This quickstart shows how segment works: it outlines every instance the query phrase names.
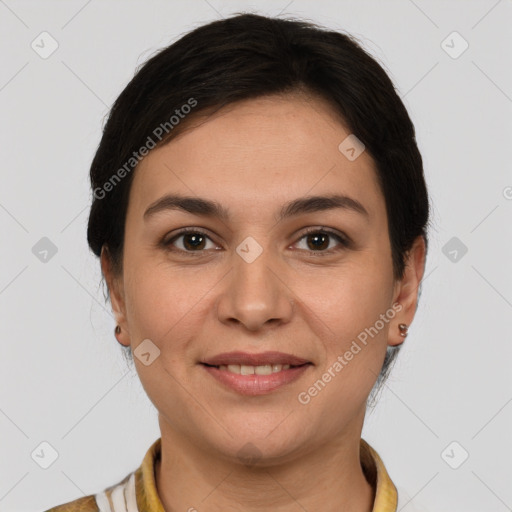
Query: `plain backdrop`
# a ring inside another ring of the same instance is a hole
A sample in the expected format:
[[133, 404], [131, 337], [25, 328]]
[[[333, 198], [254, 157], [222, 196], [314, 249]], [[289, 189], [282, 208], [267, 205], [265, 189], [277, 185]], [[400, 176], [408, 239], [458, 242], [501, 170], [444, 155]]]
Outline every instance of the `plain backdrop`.
[[[137, 69], [150, 55], [200, 24], [241, 11], [300, 17], [355, 35], [389, 73], [415, 124], [433, 208], [430, 248], [419, 308], [403, 350], [373, 412], [368, 413], [362, 435], [380, 453], [394, 482], [414, 497], [413, 502], [436, 512], [499, 512], [512, 509], [512, 384], [511, 380], [512, 332], [512, 177], [510, 157], [512, 138], [512, 1], [445, 1], [316, 1], [292, 0], [251, 2], [211, 0], [166, 1], [70, 0], [66, 2], [0, 0], [0, 127], [1, 153], [0, 220], [0, 511], [34, 512], [102, 490], [118, 481], [139, 466], [146, 451], [159, 434], [156, 411], [146, 396], [135, 372], [129, 371], [113, 333], [114, 321], [100, 285], [100, 266], [86, 244], [86, 226], [92, 197], [87, 175], [108, 109]], [[41, 453], [57, 459], [45, 470], [36, 456]]]

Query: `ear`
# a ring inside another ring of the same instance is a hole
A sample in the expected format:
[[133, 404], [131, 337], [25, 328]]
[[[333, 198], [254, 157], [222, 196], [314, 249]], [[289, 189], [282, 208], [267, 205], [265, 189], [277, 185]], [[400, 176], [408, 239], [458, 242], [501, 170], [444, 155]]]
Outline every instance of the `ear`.
[[390, 328], [388, 340], [388, 345], [394, 346], [399, 345], [404, 342], [404, 337], [400, 333], [399, 324], [403, 323], [410, 327], [416, 312], [418, 297], [419, 287], [424, 274], [426, 255], [426, 247], [424, 237], [419, 235], [406, 255], [404, 275], [402, 279], [396, 282], [394, 296], [393, 304], [398, 302], [402, 307], [390, 323]]
[[115, 336], [121, 344], [125, 346], [130, 346], [130, 342], [129, 333], [126, 316], [126, 312], [124, 294], [123, 278], [115, 275], [112, 269], [112, 263], [110, 254], [106, 245], [103, 245], [100, 258], [102, 272], [107, 284], [113, 311], [117, 325], [121, 326], [121, 332]]

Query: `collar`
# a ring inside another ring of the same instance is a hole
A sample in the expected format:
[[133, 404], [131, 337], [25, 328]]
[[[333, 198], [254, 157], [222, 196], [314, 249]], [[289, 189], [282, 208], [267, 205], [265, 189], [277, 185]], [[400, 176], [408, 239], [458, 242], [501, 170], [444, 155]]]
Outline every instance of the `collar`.
[[[381, 458], [376, 450], [371, 447], [365, 440], [361, 438], [360, 447], [361, 464], [366, 478], [375, 490], [374, 504], [372, 512], [396, 512], [398, 495], [397, 490], [390, 477]], [[156, 462], [161, 458], [161, 438], [158, 438], [151, 446], [144, 457], [142, 464], [135, 472], [135, 486], [137, 506], [139, 511], [154, 512], [165, 512], [157, 492], [155, 477]]]
[[375, 491], [374, 503], [372, 512], [396, 512], [398, 499], [398, 495], [397, 490], [390, 477], [381, 458], [376, 450], [369, 445], [365, 440], [361, 438], [360, 445], [360, 455], [362, 468], [365, 475], [370, 484], [374, 487]]

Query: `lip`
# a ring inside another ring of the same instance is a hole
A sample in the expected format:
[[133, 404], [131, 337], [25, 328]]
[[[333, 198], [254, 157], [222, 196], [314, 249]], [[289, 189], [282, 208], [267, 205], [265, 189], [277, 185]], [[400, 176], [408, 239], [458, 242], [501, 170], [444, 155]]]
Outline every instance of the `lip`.
[[256, 375], [258, 374], [246, 375], [237, 374], [226, 370], [221, 370], [215, 366], [208, 366], [203, 363], [201, 365], [213, 378], [226, 387], [243, 395], [255, 396], [267, 394], [295, 381], [301, 377], [308, 369], [313, 366], [312, 363], [308, 363], [270, 374], [271, 375]]
[[254, 354], [238, 351], [218, 354], [201, 362], [204, 365], [216, 366], [234, 364], [240, 365], [257, 366], [272, 364], [288, 364], [291, 366], [300, 366], [311, 362], [304, 359], [293, 355], [275, 351], [270, 351]]

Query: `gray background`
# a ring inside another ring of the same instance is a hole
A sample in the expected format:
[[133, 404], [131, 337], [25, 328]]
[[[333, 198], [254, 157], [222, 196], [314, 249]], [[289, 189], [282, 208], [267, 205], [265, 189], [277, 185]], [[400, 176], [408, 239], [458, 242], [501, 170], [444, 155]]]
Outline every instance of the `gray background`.
[[[402, 512], [413, 510], [412, 503], [437, 512], [512, 511], [512, 385], [511, 381], [512, 285], [512, 176], [510, 158], [512, 127], [512, 1], [272, 1], [252, 2], [209, 0], [169, 1], [28, 1], [0, 0], [0, 101], [1, 113], [0, 262], [0, 511], [36, 511], [105, 489], [136, 468], [159, 433], [155, 409], [144, 393], [136, 374], [127, 368], [113, 333], [114, 321], [100, 286], [100, 266], [86, 245], [86, 224], [91, 198], [87, 173], [108, 108], [131, 78], [137, 66], [158, 50], [202, 23], [239, 11], [300, 16], [357, 36], [390, 74], [415, 124], [433, 205], [429, 256], [419, 309], [398, 361], [374, 411], [368, 414], [362, 436], [379, 451], [393, 480], [415, 498]], [[46, 440], [59, 454], [52, 466], [44, 469], [30, 455]], [[58, 42], [58, 49], [45, 60], [31, 47], [32, 42], [51, 49], [50, 40], [40, 41], [45, 30]], [[58, 250], [41, 261], [47, 243], [46, 236]], [[461, 55], [463, 40], [451, 35], [454, 30], [470, 45]]]

